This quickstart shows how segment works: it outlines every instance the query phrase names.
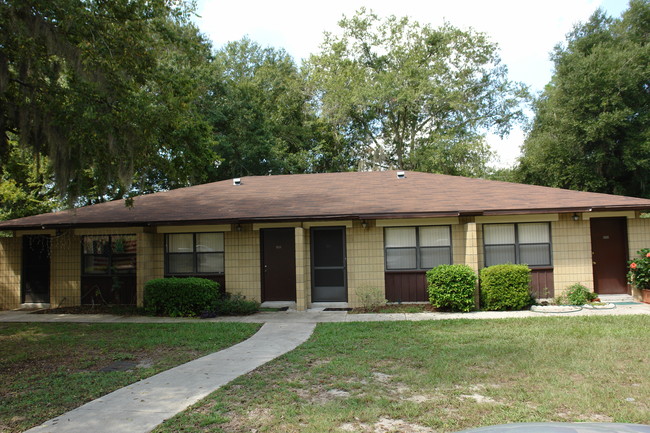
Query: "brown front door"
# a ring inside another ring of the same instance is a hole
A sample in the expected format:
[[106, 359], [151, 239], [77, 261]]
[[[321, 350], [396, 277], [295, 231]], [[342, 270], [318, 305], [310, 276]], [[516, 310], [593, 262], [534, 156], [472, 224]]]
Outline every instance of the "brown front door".
[[281, 228], [277, 229], [261, 229], [262, 257], [262, 279], [263, 301], [296, 301], [296, 295], [295, 239], [294, 228]]
[[626, 218], [594, 218], [590, 219], [593, 266], [594, 288], [598, 294], [623, 294], [628, 292], [626, 279], [627, 265], [627, 225]]

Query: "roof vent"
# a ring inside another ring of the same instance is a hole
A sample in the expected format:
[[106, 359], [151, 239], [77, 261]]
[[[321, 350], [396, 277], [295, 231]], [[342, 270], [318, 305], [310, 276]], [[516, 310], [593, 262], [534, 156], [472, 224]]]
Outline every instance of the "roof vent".
[[242, 184], [241, 179], [242, 178], [234, 178], [233, 181], [233, 185], [238, 186]]
[[405, 176], [405, 172], [403, 171], [398, 171], [397, 174], [397, 178], [399, 179], [403, 179], [407, 176]]

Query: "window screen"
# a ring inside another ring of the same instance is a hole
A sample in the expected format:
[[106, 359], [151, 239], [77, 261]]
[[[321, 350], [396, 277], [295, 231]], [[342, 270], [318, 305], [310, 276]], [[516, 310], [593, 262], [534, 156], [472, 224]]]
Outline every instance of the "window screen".
[[181, 234], [168, 234], [166, 237], [166, 248], [165, 252], [166, 268], [167, 274], [176, 275], [209, 274], [223, 274], [225, 270], [224, 259], [224, 233], [183, 233]]
[[552, 266], [550, 223], [519, 223], [517, 224], [487, 224], [483, 226], [485, 261], [486, 266], [508, 263], [519, 264], [526, 264], [532, 267], [539, 266]]
[[450, 226], [423, 226], [419, 227], [398, 227], [385, 229], [385, 250], [386, 270], [428, 270], [438, 265], [451, 263], [451, 233]]

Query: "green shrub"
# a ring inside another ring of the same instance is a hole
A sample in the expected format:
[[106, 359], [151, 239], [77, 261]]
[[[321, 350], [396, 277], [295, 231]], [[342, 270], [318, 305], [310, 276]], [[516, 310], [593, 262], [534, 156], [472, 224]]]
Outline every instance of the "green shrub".
[[596, 299], [598, 295], [592, 292], [586, 287], [578, 283], [575, 283], [567, 288], [565, 295], [567, 299], [569, 304], [574, 305], [580, 306], [591, 302]]
[[483, 308], [490, 310], [520, 310], [532, 305], [533, 301], [530, 291], [530, 269], [525, 265], [504, 264], [483, 268], [480, 272], [481, 298]]
[[627, 276], [629, 283], [633, 285], [638, 289], [650, 289], [650, 248], [645, 248], [637, 251], [637, 258], [633, 259], [628, 262], [629, 270]]
[[448, 309], [454, 311], [462, 311], [466, 312], [471, 310], [475, 307], [474, 298], [477, 277], [473, 270], [467, 265], [440, 265], [427, 272], [428, 290], [430, 303], [437, 308]]
[[233, 316], [240, 315], [248, 315], [253, 314], [259, 311], [260, 306], [259, 302], [251, 300], [246, 300], [244, 295], [237, 294], [228, 294], [218, 301], [215, 311], [216, 315], [229, 315]]
[[219, 284], [211, 280], [200, 278], [162, 278], [148, 281], [144, 288], [144, 308], [147, 313], [157, 315], [175, 317], [191, 317], [198, 316], [207, 311], [214, 310], [218, 302], [223, 296], [219, 288]]

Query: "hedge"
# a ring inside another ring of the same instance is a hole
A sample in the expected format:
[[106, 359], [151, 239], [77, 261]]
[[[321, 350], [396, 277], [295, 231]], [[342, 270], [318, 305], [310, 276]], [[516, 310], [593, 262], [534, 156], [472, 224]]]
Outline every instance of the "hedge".
[[483, 268], [480, 272], [481, 299], [483, 308], [487, 310], [520, 310], [532, 305], [532, 297], [530, 293], [530, 270], [527, 265], [502, 264]]
[[427, 272], [428, 290], [430, 303], [437, 308], [466, 312], [472, 310], [475, 305], [474, 298], [477, 276], [469, 266], [457, 264], [458, 265], [440, 265], [432, 269]]
[[223, 297], [217, 282], [201, 278], [161, 278], [151, 280], [146, 283], [144, 289], [144, 308], [147, 313], [157, 315], [175, 317], [193, 317], [198, 316], [206, 312], [215, 310], [219, 301]]

